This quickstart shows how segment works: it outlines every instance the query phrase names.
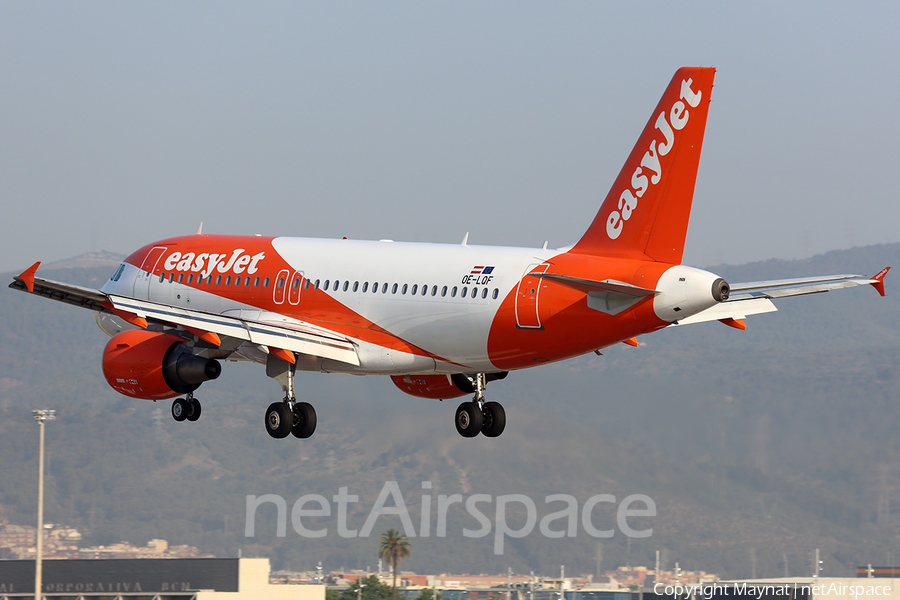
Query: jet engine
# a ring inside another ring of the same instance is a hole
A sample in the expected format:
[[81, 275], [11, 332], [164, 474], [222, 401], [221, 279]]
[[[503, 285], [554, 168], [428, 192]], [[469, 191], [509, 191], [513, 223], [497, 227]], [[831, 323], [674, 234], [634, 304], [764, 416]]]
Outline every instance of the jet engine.
[[[399, 389], [408, 394], [419, 397], [433, 399], [450, 399], [475, 393], [475, 385], [471, 378], [463, 374], [454, 374], [452, 375], [417, 375], [391, 376], [392, 381]], [[506, 378], [507, 372], [486, 374], [485, 381], [489, 382]]]
[[404, 376], [392, 376], [391, 378], [394, 383], [401, 391], [414, 396], [431, 399], [449, 399], [468, 395], [469, 392], [461, 390], [454, 384], [449, 375], [406, 375]]
[[221, 366], [218, 361], [193, 355], [182, 338], [173, 335], [143, 330], [128, 330], [113, 336], [103, 352], [102, 368], [105, 378], [111, 387], [121, 394], [135, 398], [158, 400], [170, 398], [195, 391], [204, 381], [215, 379], [221, 374]]

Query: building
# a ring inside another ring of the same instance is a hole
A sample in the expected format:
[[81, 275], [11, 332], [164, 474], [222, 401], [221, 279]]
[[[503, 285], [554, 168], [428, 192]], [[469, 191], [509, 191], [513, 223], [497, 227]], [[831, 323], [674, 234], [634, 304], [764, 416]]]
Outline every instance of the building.
[[[218, 559], [214, 558], [172, 559], [141, 559], [84, 560], [47, 560], [42, 562], [43, 594], [49, 599], [88, 600], [325, 600], [325, 585], [279, 585], [270, 583], [270, 564], [267, 558]], [[35, 563], [31, 560], [0, 560], [0, 600], [30, 600], [34, 595]]]

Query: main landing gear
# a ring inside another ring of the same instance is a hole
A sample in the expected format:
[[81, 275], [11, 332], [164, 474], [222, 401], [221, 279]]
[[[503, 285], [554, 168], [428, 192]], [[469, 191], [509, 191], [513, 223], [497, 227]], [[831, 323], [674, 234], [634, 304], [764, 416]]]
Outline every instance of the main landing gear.
[[287, 370], [287, 388], [285, 397], [283, 401], [271, 404], [267, 409], [265, 419], [266, 430], [272, 438], [284, 438], [290, 435], [303, 439], [308, 438], [315, 432], [317, 421], [315, 409], [311, 404], [304, 402], [297, 402], [294, 396], [294, 373], [292, 368]]
[[180, 422], [185, 420], [192, 421], [196, 421], [200, 418], [201, 412], [201, 406], [199, 400], [193, 397], [193, 393], [188, 393], [185, 398], [178, 398], [174, 400], [171, 409], [173, 419]]
[[484, 389], [486, 385], [485, 374], [480, 372], [474, 376], [475, 395], [472, 401], [461, 403], [457, 409], [455, 418], [456, 428], [459, 434], [467, 438], [476, 437], [480, 432], [487, 437], [498, 437], [503, 432], [506, 422], [505, 410], [499, 402], [484, 402]]

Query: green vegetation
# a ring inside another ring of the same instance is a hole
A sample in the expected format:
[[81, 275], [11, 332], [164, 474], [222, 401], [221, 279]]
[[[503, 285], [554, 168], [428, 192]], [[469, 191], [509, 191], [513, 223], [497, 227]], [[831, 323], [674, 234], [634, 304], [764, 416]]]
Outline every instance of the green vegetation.
[[393, 600], [396, 600], [397, 574], [398, 567], [400, 562], [411, 555], [411, 546], [405, 534], [401, 534], [396, 530], [392, 528], [386, 531], [379, 539], [379, 558], [386, 559], [391, 567], [393, 575]]

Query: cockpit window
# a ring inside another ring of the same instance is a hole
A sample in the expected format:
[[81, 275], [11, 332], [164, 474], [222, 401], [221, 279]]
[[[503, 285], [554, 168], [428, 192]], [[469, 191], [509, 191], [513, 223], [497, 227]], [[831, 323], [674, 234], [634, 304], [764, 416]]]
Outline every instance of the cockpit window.
[[113, 274], [110, 278], [111, 281], [118, 281], [120, 277], [124, 270], [125, 266], [124, 264], [120, 264]]

